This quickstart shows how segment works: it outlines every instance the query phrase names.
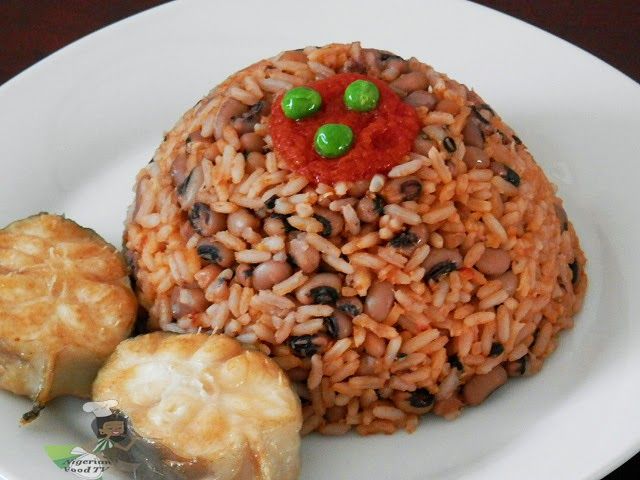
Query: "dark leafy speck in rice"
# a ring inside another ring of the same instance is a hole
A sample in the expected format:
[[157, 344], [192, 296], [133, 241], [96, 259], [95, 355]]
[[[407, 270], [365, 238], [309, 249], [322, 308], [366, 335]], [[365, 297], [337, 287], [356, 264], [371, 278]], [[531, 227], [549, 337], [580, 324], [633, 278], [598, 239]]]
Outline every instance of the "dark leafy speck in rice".
[[434, 404], [435, 396], [428, 391], [427, 389], [423, 388], [419, 388], [411, 393], [409, 401], [410, 405], [416, 408], [427, 408]]
[[291, 254], [287, 254], [287, 261], [292, 267], [296, 268], [300, 267], [299, 266]]
[[328, 334], [333, 338], [337, 338], [339, 333], [339, 327], [335, 316], [323, 317], [323, 324]]
[[191, 208], [188, 213], [188, 219], [191, 226], [199, 235], [206, 236], [210, 235], [213, 231], [218, 231], [224, 228], [221, 221], [216, 221], [221, 214], [213, 213], [208, 205], [201, 202], [196, 202]]
[[401, 249], [415, 246], [418, 242], [418, 237], [415, 233], [408, 231], [403, 231], [398, 234], [392, 239], [390, 240], [389, 245], [395, 248]]
[[275, 208], [275, 204], [277, 199], [278, 199], [278, 196], [274, 194], [266, 200], [264, 201], [264, 205], [269, 209], [271, 209]]
[[260, 120], [260, 116], [267, 107], [267, 101], [261, 100], [255, 104], [250, 107], [245, 113], [241, 114], [238, 118], [249, 124], [255, 124]]
[[331, 221], [322, 215], [314, 214], [313, 217], [321, 223], [323, 227], [323, 230], [319, 233], [324, 237], [330, 237], [333, 231]]
[[411, 179], [404, 182], [400, 185], [400, 190], [404, 197], [404, 200], [409, 201], [418, 199], [420, 197], [422, 190], [422, 185], [419, 180], [415, 179]]
[[432, 268], [425, 274], [424, 281], [426, 282], [430, 280], [438, 281], [441, 277], [451, 272], [455, 271], [458, 267], [456, 263], [451, 261], [444, 261], [437, 264]]
[[390, 59], [405, 60], [400, 56], [391, 52], [385, 51], [381, 51], [379, 55], [380, 60], [384, 62]]
[[495, 357], [501, 355], [504, 351], [504, 347], [501, 343], [497, 342], [493, 342], [495, 343], [492, 343], [489, 355], [492, 357]]
[[314, 303], [319, 304], [332, 304], [336, 302], [339, 297], [339, 293], [335, 288], [327, 286], [321, 286], [310, 289], [310, 295]]
[[[484, 104], [485, 105], [476, 106], [472, 106], [471, 108], [474, 115], [478, 120], [487, 125], [489, 125], [490, 121], [483, 115], [481, 111], [487, 109], [482, 107], [488, 107], [488, 105]], [[489, 108], [490, 113], [494, 111]]]
[[443, 145], [447, 151], [451, 153], [455, 152], [457, 147], [456, 146], [455, 141], [450, 137], [448, 136], [443, 139]]
[[362, 313], [363, 309], [363, 305], [361, 301], [357, 298], [344, 298], [344, 297], [337, 301], [336, 306], [338, 310], [343, 312], [352, 317], [354, 317]]
[[314, 341], [317, 337], [313, 335], [302, 335], [300, 336], [294, 336], [290, 337], [289, 341], [289, 345], [294, 354], [299, 357], [307, 358], [312, 356], [319, 351], [319, 347]]
[[385, 200], [381, 195], [377, 194], [376, 195], [373, 201], [374, 201], [374, 209], [379, 215], [383, 215], [384, 213], [384, 208], [386, 204]]
[[282, 220], [283, 224], [284, 224], [285, 232], [288, 233], [295, 231], [298, 231], [298, 229], [294, 227], [288, 222], [288, 218], [290, 215], [275, 213], [271, 213], [271, 218], [276, 218]]
[[190, 182], [194, 174], [194, 170], [191, 170], [191, 171], [187, 176], [183, 182], [177, 187], [177, 193], [179, 196], [183, 196], [186, 192]]
[[526, 355], [517, 360], [520, 366], [519, 373], [520, 371], [520, 375], [524, 375], [526, 372], [528, 360], [528, 355]]
[[233, 255], [227, 248], [222, 245], [215, 243], [204, 242], [199, 245], [196, 250], [201, 259], [209, 263], [215, 263], [226, 268], [233, 263]]
[[504, 178], [510, 183], [516, 187], [519, 187], [521, 180], [519, 175], [512, 169], [507, 166], [505, 166], [506, 170], [506, 174]]
[[578, 282], [580, 273], [580, 267], [577, 261], [573, 261], [573, 262], [569, 264], [572, 274], [572, 282], [574, 285]]
[[458, 369], [459, 371], [463, 371], [464, 367], [460, 360], [458, 356], [454, 354], [455, 355], [451, 355], [448, 357], [448, 361], [451, 367], [454, 368]]

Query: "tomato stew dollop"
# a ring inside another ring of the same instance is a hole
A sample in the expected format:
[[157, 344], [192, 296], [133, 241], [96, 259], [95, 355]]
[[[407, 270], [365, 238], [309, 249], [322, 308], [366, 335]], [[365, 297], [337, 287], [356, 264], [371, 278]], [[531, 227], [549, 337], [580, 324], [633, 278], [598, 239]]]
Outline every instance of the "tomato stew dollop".
[[[419, 130], [419, 122], [415, 109], [402, 101], [396, 93], [380, 80], [359, 74], [345, 73], [307, 84], [322, 95], [322, 108], [312, 116], [299, 120], [293, 120], [285, 116], [281, 106], [282, 94], [277, 98], [273, 106], [269, 125], [275, 151], [279, 158], [283, 159], [291, 170], [306, 176], [309, 180], [318, 183], [332, 184], [338, 181], [354, 181], [370, 179], [375, 173], [386, 173], [410, 152]], [[314, 136], [321, 125], [337, 123], [347, 125], [352, 129], [354, 135], [353, 146], [346, 154], [337, 158], [325, 158], [319, 155], [314, 148]], [[361, 79], [375, 83], [380, 92], [380, 99], [376, 108], [366, 113], [347, 109], [343, 99], [345, 90], [352, 82]]]

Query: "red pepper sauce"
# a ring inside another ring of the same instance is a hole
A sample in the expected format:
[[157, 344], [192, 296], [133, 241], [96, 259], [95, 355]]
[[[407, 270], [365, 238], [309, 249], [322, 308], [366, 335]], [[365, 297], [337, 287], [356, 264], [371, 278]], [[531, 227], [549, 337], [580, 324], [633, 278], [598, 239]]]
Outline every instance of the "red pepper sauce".
[[[307, 84], [321, 94], [323, 103], [321, 109], [310, 117], [298, 121], [286, 118], [281, 106], [282, 94], [275, 100], [270, 120], [270, 132], [276, 154], [286, 162], [290, 169], [303, 175], [313, 182], [331, 184], [340, 181], [354, 181], [370, 179], [375, 173], [386, 173], [410, 152], [419, 130], [419, 122], [415, 109], [404, 103], [383, 81], [360, 74], [344, 73]], [[314, 149], [314, 136], [318, 128], [326, 123], [341, 123], [349, 126], [354, 134], [353, 146], [345, 155], [332, 159], [322, 157]], [[381, 93], [377, 108], [368, 112], [348, 111], [343, 100], [344, 91], [350, 83], [361, 78], [375, 83]]]

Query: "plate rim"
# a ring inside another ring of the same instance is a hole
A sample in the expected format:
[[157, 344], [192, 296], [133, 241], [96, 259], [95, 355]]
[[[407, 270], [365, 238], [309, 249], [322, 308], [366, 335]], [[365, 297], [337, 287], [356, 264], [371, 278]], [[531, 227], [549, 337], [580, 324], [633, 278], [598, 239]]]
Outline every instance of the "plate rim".
[[[140, 17], [148, 17], [160, 14], [166, 10], [173, 8], [179, 8], [183, 5], [194, 3], [187, 0], [174, 0], [174, 1], [151, 7], [126, 18], [110, 24], [81, 37], [30, 66], [0, 85], [0, 105], [6, 97], [11, 97], [11, 91], [22, 83], [37, 76], [42, 69], [47, 67], [51, 64], [59, 62], [67, 56], [73, 56], [79, 45], [94, 41], [99, 41], [102, 36], [110, 35], [119, 29], [139, 21]], [[531, 29], [562, 43], [582, 55], [586, 54], [590, 62], [596, 61], [600, 67], [606, 67], [606, 70], [627, 82], [634, 88], [640, 88], [640, 84], [628, 75], [607, 63], [593, 54], [537, 26], [487, 6], [461, 0], [457, 0], [458, 4], [466, 3], [469, 8], [477, 8], [487, 10], [493, 15], [504, 16], [503, 20], [511, 22], [515, 21], [519, 23], [525, 28]], [[595, 479], [604, 476], [617, 468], [634, 455], [640, 451], [640, 428], [634, 442], [625, 447], [615, 457], [604, 463], [595, 471], [584, 478]], [[634, 312], [630, 310], [628, 316], [632, 316]]]

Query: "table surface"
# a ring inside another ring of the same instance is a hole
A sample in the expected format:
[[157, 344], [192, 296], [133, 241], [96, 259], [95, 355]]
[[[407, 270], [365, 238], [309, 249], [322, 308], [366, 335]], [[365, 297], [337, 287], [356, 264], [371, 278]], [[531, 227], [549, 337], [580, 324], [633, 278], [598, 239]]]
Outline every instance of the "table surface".
[[[161, 0], [69, 0], [62, 2], [55, 0], [0, 0], [0, 85], [31, 65], [68, 44], [98, 29], [131, 15], [165, 2]], [[637, 53], [640, 46], [640, 4], [632, 0], [538, 0], [534, 2], [525, 2], [509, 0], [478, 0], [477, 2], [516, 17], [556, 35], [588, 51], [621, 71], [636, 81], [640, 81], [640, 57]], [[640, 453], [607, 477], [606, 480], [618, 480], [637, 477], [637, 472], [640, 468]]]

